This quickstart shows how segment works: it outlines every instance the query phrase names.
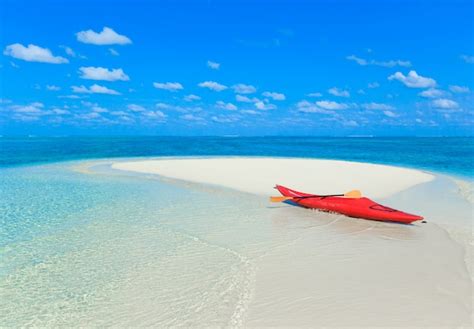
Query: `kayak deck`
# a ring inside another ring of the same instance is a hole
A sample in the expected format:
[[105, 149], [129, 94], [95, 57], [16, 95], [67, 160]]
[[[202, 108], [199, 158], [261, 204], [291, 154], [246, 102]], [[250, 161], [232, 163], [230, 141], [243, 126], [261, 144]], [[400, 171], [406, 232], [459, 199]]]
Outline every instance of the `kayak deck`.
[[[360, 198], [350, 198], [335, 196], [320, 196], [296, 191], [280, 185], [276, 185], [276, 189], [284, 196], [293, 197], [292, 202], [304, 207], [329, 212], [336, 212], [347, 216], [372, 220], [395, 222], [409, 224], [415, 221], [422, 220], [423, 217], [407, 213], [388, 207], [384, 206], [364, 197]], [[311, 197], [298, 199], [298, 197], [307, 197]]]

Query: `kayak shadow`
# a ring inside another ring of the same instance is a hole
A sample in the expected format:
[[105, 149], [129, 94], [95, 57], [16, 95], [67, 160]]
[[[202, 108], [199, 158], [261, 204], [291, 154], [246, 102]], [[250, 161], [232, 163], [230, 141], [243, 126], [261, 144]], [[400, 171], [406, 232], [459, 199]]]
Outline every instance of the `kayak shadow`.
[[313, 229], [328, 233], [333, 232], [339, 235], [355, 235], [380, 238], [386, 240], [417, 240], [421, 232], [415, 229], [420, 225], [394, 222], [377, 221], [351, 217], [336, 213], [322, 211], [303, 207], [300, 205], [290, 201], [285, 201], [286, 206], [275, 207], [271, 207], [274, 211], [271, 217], [273, 224], [279, 229], [285, 230], [302, 229]]

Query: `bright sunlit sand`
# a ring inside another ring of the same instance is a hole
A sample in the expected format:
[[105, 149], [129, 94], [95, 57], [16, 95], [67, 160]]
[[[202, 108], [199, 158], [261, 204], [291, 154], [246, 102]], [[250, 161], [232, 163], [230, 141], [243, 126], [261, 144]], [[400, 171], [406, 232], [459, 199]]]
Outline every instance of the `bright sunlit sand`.
[[[113, 168], [133, 172], [159, 175], [163, 177], [223, 187], [253, 194], [258, 198], [278, 193], [272, 188], [276, 182], [313, 193], [337, 193], [359, 188], [366, 196], [386, 202], [390, 205], [425, 215], [429, 223], [419, 223], [409, 226], [356, 219], [279, 204], [266, 204], [272, 220], [272, 247], [260, 253], [257, 246], [249, 247], [254, 257], [248, 256], [254, 270], [248, 298], [238, 323], [250, 326], [309, 326], [313, 324], [360, 327], [385, 325], [390, 326], [456, 326], [470, 324], [472, 279], [468, 268], [472, 265], [470, 239], [471, 205], [458, 195], [455, 202], [442, 194], [454, 184], [430, 174], [417, 170], [372, 164], [324, 160], [263, 158], [212, 158], [208, 159], [174, 159], [115, 162]], [[246, 209], [241, 207], [241, 217], [246, 218]], [[438, 199], [437, 205], [432, 204], [432, 198]], [[450, 220], [461, 225], [449, 225]], [[255, 230], [249, 224], [248, 231]], [[213, 211], [211, 216], [220, 216]]]
[[245, 192], [268, 196], [276, 193], [273, 187], [278, 184], [313, 193], [326, 194], [342, 193], [354, 189], [360, 189], [368, 196], [375, 198], [381, 198], [389, 196], [418, 184], [429, 182], [434, 178], [432, 175], [416, 170], [374, 164], [329, 160], [261, 158], [213, 158], [204, 159], [153, 160], [115, 163], [112, 168], [137, 172], [157, 174], [171, 178], [222, 186]]

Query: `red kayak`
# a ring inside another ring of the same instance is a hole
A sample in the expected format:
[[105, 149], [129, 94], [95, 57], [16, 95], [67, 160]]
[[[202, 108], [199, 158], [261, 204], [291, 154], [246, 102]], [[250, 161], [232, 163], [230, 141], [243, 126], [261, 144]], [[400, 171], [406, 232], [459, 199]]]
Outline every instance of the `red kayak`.
[[365, 197], [357, 198], [350, 198], [335, 196], [321, 196], [300, 192], [278, 185], [275, 187], [283, 196], [292, 197], [291, 201], [301, 206], [308, 208], [316, 209], [329, 212], [336, 212], [347, 216], [372, 220], [396, 222], [408, 224], [423, 219], [423, 217], [407, 213], [381, 205]]

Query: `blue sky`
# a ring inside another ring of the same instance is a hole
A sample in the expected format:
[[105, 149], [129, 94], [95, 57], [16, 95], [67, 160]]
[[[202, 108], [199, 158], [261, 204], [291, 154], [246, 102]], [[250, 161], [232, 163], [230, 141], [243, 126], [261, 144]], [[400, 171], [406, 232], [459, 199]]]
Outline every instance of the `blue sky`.
[[474, 90], [473, 1], [157, 1], [19, 1], [7, 0], [1, 2], [0, 46], [2, 50], [0, 68], [0, 135], [134, 134], [141, 135], [416, 135], [473, 135]]

